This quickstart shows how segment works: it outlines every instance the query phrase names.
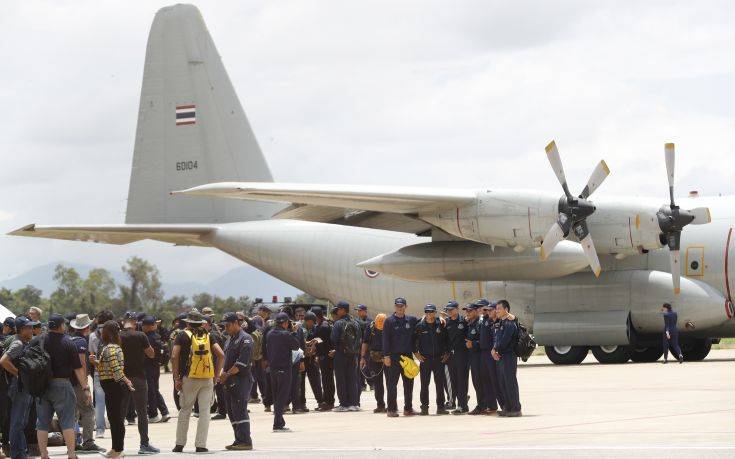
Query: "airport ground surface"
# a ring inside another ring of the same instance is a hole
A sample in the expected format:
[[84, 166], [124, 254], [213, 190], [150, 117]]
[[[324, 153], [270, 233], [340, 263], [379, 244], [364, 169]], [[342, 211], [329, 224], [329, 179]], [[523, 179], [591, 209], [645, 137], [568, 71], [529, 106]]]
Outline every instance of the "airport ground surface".
[[[227, 420], [211, 422], [208, 443], [211, 457], [249, 455], [266, 457], [472, 457], [487, 456], [507, 458], [546, 457], [735, 457], [735, 349], [713, 350], [705, 361], [693, 363], [599, 365], [590, 355], [581, 366], [555, 366], [544, 356], [535, 356], [518, 368], [524, 417], [520, 418], [500, 418], [493, 416], [435, 416], [391, 419], [371, 412], [376, 405], [372, 392], [364, 392], [361, 399], [364, 411], [345, 413], [311, 413], [285, 416], [292, 433], [271, 433], [272, 417], [260, 404], [251, 407], [252, 434], [255, 450], [250, 452], [226, 452], [223, 447], [233, 441], [231, 428]], [[150, 425], [150, 441], [162, 450], [162, 456], [179, 456], [170, 452], [174, 445], [176, 421], [173, 417], [168, 423]], [[137, 451], [138, 433], [134, 425], [126, 430], [126, 453], [133, 456]], [[161, 378], [162, 391], [175, 417], [175, 407], [171, 398], [171, 377], [168, 373]], [[193, 419], [186, 451], [192, 456], [195, 423]], [[415, 383], [414, 408], [418, 409], [419, 383]], [[52, 448], [52, 456], [65, 456], [64, 448]], [[98, 442], [106, 448], [110, 447], [109, 433]], [[313, 398], [308, 398], [309, 408], [316, 406]]]

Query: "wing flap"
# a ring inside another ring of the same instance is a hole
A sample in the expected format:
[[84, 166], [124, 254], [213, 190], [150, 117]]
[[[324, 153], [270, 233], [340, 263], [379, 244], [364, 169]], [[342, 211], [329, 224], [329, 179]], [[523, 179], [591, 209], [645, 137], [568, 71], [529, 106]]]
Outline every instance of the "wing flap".
[[217, 228], [217, 225], [160, 224], [148, 225], [137, 224], [99, 225], [61, 225], [53, 226], [30, 224], [9, 233], [9, 235], [31, 237], [78, 241], [103, 243], [121, 245], [147, 239], [155, 240], [179, 245], [196, 246], [209, 246], [201, 238]]

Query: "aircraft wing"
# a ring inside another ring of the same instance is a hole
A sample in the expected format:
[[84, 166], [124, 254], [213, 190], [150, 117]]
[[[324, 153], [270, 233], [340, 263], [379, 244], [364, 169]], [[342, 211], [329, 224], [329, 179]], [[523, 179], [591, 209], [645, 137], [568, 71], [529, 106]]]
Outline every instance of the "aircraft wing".
[[30, 224], [9, 233], [8, 235], [44, 238], [83, 241], [122, 245], [142, 240], [148, 239], [171, 243], [176, 245], [197, 246], [209, 246], [201, 238], [216, 228], [216, 225], [169, 224], [154, 224], [150, 225], [136, 224], [86, 225], [68, 225], [50, 226]]
[[[244, 182], [225, 182], [208, 184], [172, 193], [199, 196], [218, 197], [248, 200], [284, 202], [293, 204], [344, 209], [352, 211], [366, 211], [405, 214], [415, 214], [423, 210], [450, 208], [466, 205], [475, 202], [477, 191], [467, 189], [449, 189], [413, 187], [295, 184]], [[295, 207], [291, 209], [295, 214], [299, 207]]]

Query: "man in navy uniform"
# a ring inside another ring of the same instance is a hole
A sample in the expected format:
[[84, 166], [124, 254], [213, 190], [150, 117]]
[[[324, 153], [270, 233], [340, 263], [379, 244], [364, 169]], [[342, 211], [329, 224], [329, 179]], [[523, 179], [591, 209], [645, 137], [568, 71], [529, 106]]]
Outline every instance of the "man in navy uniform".
[[444, 405], [445, 401], [444, 387], [445, 383], [444, 363], [448, 360], [448, 334], [445, 328], [436, 316], [436, 306], [428, 303], [424, 308], [425, 317], [416, 325], [415, 332], [414, 349], [416, 357], [420, 363], [420, 369], [421, 387], [420, 392], [421, 410], [420, 414], [424, 416], [429, 414], [429, 384], [433, 373], [436, 392], [437, 415], [449, 414]]
[[467, 333], [468, 325], [466, 320], [459, 313], [457, 301], [451, 301], [445, 306], [448, 316], [446, 323], [446, 328], [448, 336], [448, 342], [449, 356], [448, 365], [450, 376], [450, 381], [453, 389], [452, 392], [454, 399], [450, 401], [453, 406], [456, 402], [456, 408], [452, 414], [459, 415], [469, 413], [468, 405], [468, 383], [469, 373], [468, 349], [465, 340]]
[[319, 408], [323, 403], [323, 394], [320, 371], [316, 354], [318, 342], [316, 334], [317, 328], [317, 316], [311, 311], [307, 311], [304, 316], [303, 325], [305, 343], [304, 356], [305, 377], [301, 379], [300, 401], [299, 405], [308, 411], [306, 407], [305, 390], [307, 377], [313, 394]]
[[[155, 355], [153, 358], [146, 358], [145, 363], [145, 373], [147, 382], [148, 394], [148, 415], [150, 423], [163, 422], [167, 422], [170, 418], [168, 409], [164, 400], [159, 390], [160, 370], [162, 362], [161, 358], [164, 354], [164, 346], [157, 331], [157, 320], [154, 316], [146, 315], [142, 320], [142, 330], [146, 335]], [[158, 413], [160, 410], [160, 418]]]
[[485, 408], [486, 408], [483, 388], [480, 340], [480, 328], [481, 324], [479, 320], [478, 305], [473, 303], [467, 305], [463, 308], [466, 312], [467, 326], [467, 335], [465, 339], [466, 346], [468, 350], [468, 362], [473, 386], [475, 390], [477, 400], [477, 404], [473, 410], [467, 414], [476, 415], [483, 414]]
[[334, 370], [337, 387], [337, 393], [340, 405], [334, 408], [335, 412], [359, 411], [359, 396], [357, 374], [357, 362], [358, 354], [352, 352], [349, 345], [346, 341], [346, 327], [357, 327], [357, 333], [352, 337], [361, 341], [360, 326], [349, 314], [349, 304], [345, 301], [339, 301], [335, 309], [337, 319], [332, 328], [331, 341], [334, 345]]
[[404, 298], [399, 297], [394, 300], [395, 312], [385, 320], [383, 332], [383, 361], [386, 373], [387, 397], [387, 417], [397, 417], [397, 386], [399, 378], [403, 378], [404, 400], [404, 416], [412, 416], [418, 414], [412, 409], [413, 379], [406, 377], [399, 362], [402, 356], [412, 358], [414, 332], [418, 319], [412, 316], [407, 316], [405, 312], [407, 303]]
[[318, 360], [322, 381], [323, 395], [323, 403], [315, 411], [330, 411], [334, 408], [335, 396], [334, 366], [333, 363], [334, 360], [332, 351], [334, 347], [331, 341], [332, 324], [324, 317], [324, 312], [322, 308], [317, 306], [310, 309], [317, 316], [316, 337], [320, 338], [322, 342], [317, 344], [316, 349], [316, 357]]
[[661, 310], [663, 313], [664, 322], [663, 343], [663, 363], [666, 364], [668, 360], [669, 349], [671, 346], [672, 353], [677, 359], [681, 365], [683, 362], [684, 358], [678, 342], [678, 331], [677, 327], [678, 315], [672, 308], [671, 304], [667, 303], [663, 303]]
[[517, 377], [517, 356], [514, 349], [518, 339], [518, 329], [517, 324], [514, 319], [510, 317], [510, 304], [505, 300], [499, 300], [496, 305], [497, 313], [501, 323], [496, 342], [492, 351], [492, 356], [498, 363], [499, 375], [502, 382], [501, 387], [503, 391], [503, 397], [506, 405], [504, 410], [497, 415], [507, 417], [518, 417], [522, 416]]
[[[361, 331], [360, 337], [362, 338], [364, 335], [366, 330], [372, 321], [372, 319], [368, 317], [368, 309], [366, 305], [362, 304], [358, 304], [355, 308], [356, 315], [354, 319], [358, 321]], [[365, 390], [369, 383], [372, 390], [372, 383], [368, 382], [364, 376], [361, 371], [358, 370], [358, 379], [359, 393]], [[359, 396], [358, 401], [359, 403]]]
[[481, 315], [479, 320], [480, 326], [480, 339], [481, 379], [485, 404], [483, 414], [490, 415], [496, 413], [498, 406], [497, 401], [503, 397], [498, 397], [496, 390], [499, 386], [496, 376], [493, 363], [494, 363], [491, 353], [494, 344], [493, 321], [492, 315], [494, 314], [495, 304], [491, 304], [485, 299], [480, 299], [475, 303], [480, 307]]
[[274, 416], [273, 432], [286, 432], [291, 431], [285, 425], [283, 414], [290, 397], [292, 366], [292, 351], [299, 349], [299, 343], [295, 335], [289, 330], [290, 320], [286, 313], [281, 312], [276, 315], [274, 328], [267, 333], [266, 350], [267, 359], [270, 370], [271, 386], [274, 399], [274, 404], [273, 408]]
[[[385, 413], [386, 409], [384, 395], [384, 372], [382, 357], [382, 350], [383, 330], [386, 318], [386, 315], [381, 313], [377, 315], [366, 329], [363, 338], [361, 352], [360, 364], [361, 372], [367, 372], [368, 378], [368, 382], [372, 385], [377, 406], [373, 411], [375, 413]], [[381, 356], [380, 360], [376, 359], [377, 354]]]
[[231, 445], [226, 446], [226, 450], [251, 450], [253, 446], [250, 431], [250, 423], [247, 406], [252, 385], [254, 381], [251, 369], [252, 364], [251, 360], [253, 341], [250, 335], [243, 331], [241, 324], [236, 313], [229, 312], [224, 315], [225, 332], [228, 336], [225, 343], [224, 352], [225, 356], [223, 372], [220, 378], [220, 383], [224, 388], [225, 393], [227, 414], [229, 418], [234, 432], [235, 440]]

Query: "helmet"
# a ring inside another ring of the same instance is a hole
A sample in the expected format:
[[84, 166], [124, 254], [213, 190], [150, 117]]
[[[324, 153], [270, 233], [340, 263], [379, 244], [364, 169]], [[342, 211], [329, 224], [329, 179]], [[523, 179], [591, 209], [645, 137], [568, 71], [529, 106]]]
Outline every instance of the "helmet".
[[376, 315], [374, 320], [375, 326], [378, 330], [383, 330], [384, 322], [386, 319], [386, 314], [382, 313]]
[[316, 314], [310, 311], [309, 311], [305, 313], [304, 317], [304, 321], [309, 321], [309, 320], [317, 322], [316, 321], [317, 319]]

